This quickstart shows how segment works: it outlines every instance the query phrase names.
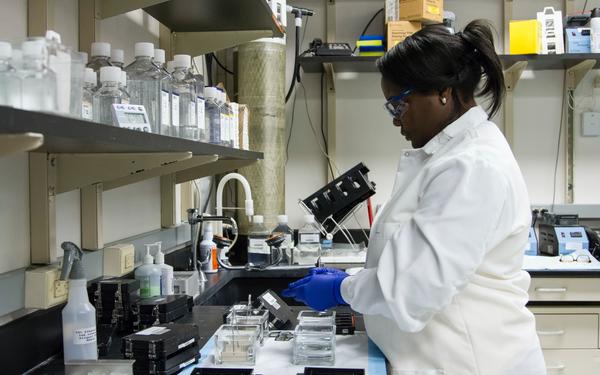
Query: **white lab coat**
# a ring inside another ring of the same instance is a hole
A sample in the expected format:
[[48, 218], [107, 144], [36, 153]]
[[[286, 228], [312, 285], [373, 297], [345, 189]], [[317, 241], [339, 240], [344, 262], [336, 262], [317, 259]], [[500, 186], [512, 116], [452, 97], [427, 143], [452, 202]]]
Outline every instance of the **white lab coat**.
[[372, 229], [365, 269], [343, 281], [340, 293], [355, 311], [363, 313], [368, 335], [381, 349], [390, 363], [394, 374], [497, 375], [537, 375], [547, 373], [536, 333], [534, 316], [526, 307], [530, 277], [521, 268], [531, 218], [527, 190], [519, 168], [504, 137], [495, 125], [487, 120], [487, 115], [481, 107], [474, 107], [438, 134], [421, 149], [403, 151], [399, 164], [392, 196], [378, 215]]

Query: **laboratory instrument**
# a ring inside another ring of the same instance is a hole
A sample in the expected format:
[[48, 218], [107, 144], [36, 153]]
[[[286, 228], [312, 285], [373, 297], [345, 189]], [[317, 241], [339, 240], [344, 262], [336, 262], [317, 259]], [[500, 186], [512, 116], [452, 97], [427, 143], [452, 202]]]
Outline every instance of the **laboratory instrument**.
[[293, 316], [292, 311], [286, 302], [281, 299], [281, 297], [271, 290], [267, 290], [257, 298], [261, 302], [261, 306], [266, 308], [271, 314], [274, 318], [269, 322], [269, 327], [273, 329], [282, 329], [289, 323], [290, 323]]
[[97, 86], [97, 76], [95, 72], [90, 68], [85, 68], [84, 75], [84, 84], [82, 98], [82, 102], [81, 117], [86, 120], [93, 120], [93, 97], [95, 90]]
[[220, 327], [215, 334], [215, 360], [216, 364], [231, 363], [250, 365], [254, 365], [255, 363], [258, 346], [258, 340], [260, 329], [259, 325], [233, 325], [225, 324]]
[[159, 105], [160, 101], [160, 81], [161, 73], [160, 69], [156, 67], [152, 61], [154, 57], [154, 44], [145, 42], [134, 44], [135, 60], [124, 69], [127, 73], [128, 80], [127, 84], [128, 90], [131, 96], [131, 103], [145, 107], [150, 125], [151, 132], [155, 133], [159, 133], [160, 113]]
[[169, 265], [164, 263], [164, 255], [161, 250], [161, 242], [156, 242], [157, 251], [155, 257], [155, 264], [159, 267], [161, 272], [160, 289], [160, 295], [170, 295], [174, 294], [173, 283], [174, 274], [173, 267]]
[[45, 46], [42, 40], [24, 41], [21, 46], [22, 54], [22, 67], [20, 71], [22, 90], [22, 96], [21, 105], [23, 109], [38, 111], [48, 111], [52, 112], [57, 110], [57, 81], [56, 74], [46, 66]]
[[96, 313], [95, 308], [91, 305], [87, 291], [87, 282], [82, 263], [83, 251], [76, 245], [71, 242], [64, 242], [60, 245], [64, 251], [64, 257], [60, 280], [69, 280], [69, 294], [67, 304], [62, 311], [62, 328], [64, 359], [65, 363], [81, 360], [98, 360], [97, 344], [96, 321]]
[[121, 68], [109, 66], [100, 68], [100, 88], [93, 94], [93, 115], [94, 121], [110, 125], [115, 124], [113, 117], [113, 104], [121, 104], [123, 99], [123, 93], [119, 88], [119, 83], [121, 79]]
[[235, 304], [226, 318], [227, 324], [234, 325], [254, 325], [259, 326], [259, 332], [258, 339], [261, 344], [263, 343], [264, 339], [268, 334], [269, 328], [269, 311], [262, 308], [254, 308], [249, 301], [249, 305], [236, 305]]
[[9, 106], [17, 108], [21, 107], [21, 81], [11, 61], [13, 53], [11, 44], [6, 42], [0, 42], [0, 105]]
[[157, 265], [153, 264], [153, 258], [151, 254], [151, 248], [155, 247], [155, 244], [146, 244], [145, 247], [146, 253], [143, 259], [143, 264], [135, 270], [135, 279], [140, 281], [140, 298], [148, 298], [160, 295], [161, 279], [161, 269]]
[[566, 226], [543, 223], [541, 223], [538, 228], [539, 232], [539, 254], [544, 255], [557, 256], [570, 254], [577, 251], [585, 250], [589, 250], [589, 241], [584, 227], [580, 226]]
[[123, 69], [124, 65], [124, 51], [121, 49], [112, 49], [110, 55], [110, 63], [114, 66], [116, 66], [122, 69]]
[[336, 342], [335, 331], [335, 325], [298, 324], [294, 332], [293, 355], [292, 363], [296, 365], [326, 365], [333, 366], [335, 363], [335, 346]]
[[172, 322], [182, 317], [187, 313], [191, 311], [193, 307], [193, 298], [186, 295], [165, 295], [161, 296], [156, 296], [149, 298], [142, 299], [137, 302], [135, 311], [138, 319], [138, 324], [139, 328], [143, 328], [162, 323]]
[[[146, 111], [144, 107], [140, 105], [128, 104], [112, 104], [112, 116], [115, 125], [119, 127], [138, 131], [147, 132], [151, 131], [149, 120]], [[120, 93], [124, 92], [119, 89]], [[125, 98], [123, 93], [123, 99]]]
[[140, 300], [139, 292], [140, 284], [138, 280], [130, 279], [107, 279], [91, 283], [87, 293], [90, 295], [90, 302], [96, 307], [96, 317], [98, 324], [114, 327], [118, 333], [131, 333], [134, 328], [134, 320], [136, 320], [133, 309], [134, 305]]

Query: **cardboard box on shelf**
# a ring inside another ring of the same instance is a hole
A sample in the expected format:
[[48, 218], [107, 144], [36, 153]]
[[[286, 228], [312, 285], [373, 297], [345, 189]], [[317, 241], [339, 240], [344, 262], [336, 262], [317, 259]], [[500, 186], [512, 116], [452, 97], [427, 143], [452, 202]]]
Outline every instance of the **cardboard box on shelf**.
[[443, 20], [443, 0], [399, 0], [399, 10], [400, 20], [411, 21], [419, 21], [423, 23], [441, 23]]
[[591, 29], [588, 27], [567, 27], [565, 30], [565, 48], [567, 53], [591, 53]]
[[393, 22], [388, 22], [387, 27], [386, 34], [387, 38], [387, 50], [389, 50], [397, 44], [403, 41], [407, 37], [411, 35], [420, 30], [422, 26], [420, 22], [410, 21], [395, 21]]
[[541, 51], [541, 26], [537, 19], [530, 20], [510, 21], [509, 26], [509, 42], [510, 54], [539, 54]]

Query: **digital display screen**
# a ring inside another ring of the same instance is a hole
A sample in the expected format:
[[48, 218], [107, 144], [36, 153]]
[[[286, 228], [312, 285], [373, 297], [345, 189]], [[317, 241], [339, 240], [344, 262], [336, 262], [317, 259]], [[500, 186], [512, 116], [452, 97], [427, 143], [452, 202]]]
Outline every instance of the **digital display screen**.
[[120, 112], [119, 115], [119, 122], [121, 123], [136, 124], [144, 124], [148, 122], [145, 115], [143, 113], [125, 112]]
[[570, 236], [573, 238], [580, 238], [582, 237], [582, 233], [580, 232], [570, 232]]

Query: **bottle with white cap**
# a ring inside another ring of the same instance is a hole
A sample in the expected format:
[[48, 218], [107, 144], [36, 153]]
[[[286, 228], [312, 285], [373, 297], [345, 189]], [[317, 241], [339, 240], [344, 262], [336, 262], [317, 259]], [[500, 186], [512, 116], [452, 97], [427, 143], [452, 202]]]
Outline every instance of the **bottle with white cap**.
[[216, 87], [205, 87], [205, 94], [206, 101], [205, 106], [205, 122], [207, 129], [209, 142], [215, 144], [221, 144], [221, 111], [219, 101], [219, 93]]
[[112, 66], [110, 61], [111, 51], [111, 46], [109, 43], [101, 42], [94, 42], [91, 46], [91, 50], [90, 59], [86, 65], [86, 67], [91, 68], [97, 73], [97, 77], [98, 87], [100, 84], [100, 68], [107, 66]]
[[0, 42], [0, 105], [10, 106], [18, 108], [21, 106], [21, 82], [16, 70], [11, 63], [12, 53], [12, 47], [10, 43], [4, 42]]
[[191, 62], [191, 56], [187, 55], [175, 55], [173, 64], [174, 70], [172, 76], [172, 109], [173, 125], [176, 131], [176, 135], [182, 138], [193, 140], [198, 140], [198, 129], [196, 117], [197, 113], [196, 108], [196, 97], [195, 86], [196, 82], [190, 72]]
[[125, 68], [128, 80], [127, 83], [128, 91], [131, 96], [131, 103], [144, 106], [146, 110], [152, 133], [160, 133], [160, 70], [154, 65], [152, 61], [154, 57], [154, 45], [151, 43], [140, 42], [135, 44], [134, 50], [135, 60]]
[[116, 66], [122, 69], [123, 69], [124, 65], [124, 51], [121, 49], [112, 49], [111, 52], [110, 59], [110, 63], [114, 66]]
[[205, 116], [206, 103], [205, 94], [204, 67], [204, 57], [196, 57], [192, 59], [193, 65], [195, 71], [193, 75], [196, 81], [196, 94], [197, 98], [196, 103], [199, 139], [202, 142], [210, 142], [208, 124], [206, 123]]
[[160, 111], [160, 132], [164, 135], [175, 135], [170, 132], [172, 132], [171, 104], [172, 78], [171, 74], [165, 69], [165, 51], [162, 49], [155, 49], [153, 62], [160, 71], [160, 105], [159, 103]]
[[122, 93], [122, 104], [130, 104], [130, 95], [128, 91], [127, 90], [127, 74], [125, 71], [121, 70], [120, 75], [119, 89]]
[[217, 86], [218, 94], [218, 101], [220, 108], [220, 117], [221, 115], [220, 126], [221, 130], [220, 131], [221, 137], [220, 144], [224, 146], [230, 146], [230, 142], [231, 138], [230, 133], [231, 128], [230, 121], [230, 113], [229, 108], [226, 103], [226, 95], [223, 89]]
[[271, 256], [270, 249], [266, 242], [270, 234], [264, 224], [264, 217], [261, 215], [254, 215], [252, 223], [248, 233], [248, 246], [247, 250], [248, 258], [247, 257], [248, 264], [255, 266], [268, 266], [271, 262]]
[[48, 111], [57, 111], [57, 82], [55, 73], [46, 67], [46, 54], [44, 40], [31, 40], [22, 43], [22, 67], [20, 72], [22, 88], [22, 108], [27, 110]]
[[294, 255], [294, 263], [301, 264], [315, 264], [320, 256], [321, 247], [320, 244], [320, 232], [317, 226], [313, 215], [305, 215], [304, 219], [305, 223], [298, 233], [298, 239], [297, 250]]
[[281, 264], [292, 265], [292, 250], [294, 246], [293, 235], [294, 235], [293, 230], [289, 227], [288, 222], [288, 215], [277, 215], [278, 224], [277, 226], [272, 232], [273, 235], [278, 234], [284, 234], [285, 239], [280, 248], [282, 251], [283, 256], [282, 257]]
[[95, 72], [90, 68], [85, 68], [84, 75], [84, 84], [82, 98], [82, 110], [81, 117], [86, 120], [93, 120], [93, 96], [97, 86], [97, 77]]
[[113, 125], [112, 104], [122, 104], [123, 94], [119, 87], [121, 79], [121, 69], [117, 67], [109, 66], [100, 68], [100, 88], [94, 93], [93, 104], [94, 111], [93, 112], [94, 121], [110, 125]]
[[173, 267], [169, 265], [164, 263], [164, 253], [162, 253], [161, 248], [162, 243], [159, 241], [154, 244], [157, 249], [155, 257], [155, 263], [159, 268], [161, 272], [160, 287], [160, 295], [173, 295], [174, 293], [173, 281], [174, 279]]

